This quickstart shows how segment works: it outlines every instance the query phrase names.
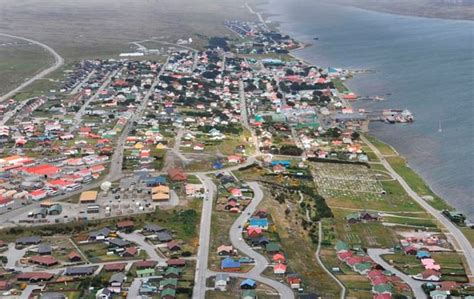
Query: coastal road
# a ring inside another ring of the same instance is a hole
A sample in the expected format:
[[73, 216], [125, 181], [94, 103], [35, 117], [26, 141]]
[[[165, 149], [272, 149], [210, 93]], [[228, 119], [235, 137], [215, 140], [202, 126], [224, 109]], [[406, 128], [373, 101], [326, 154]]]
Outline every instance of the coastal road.
[[10, 98], [23, 89], [35, 81], [39, 79], [43, 78], [53, 72], [59, 68], [64, 64], [64, 60], [54, 49], [47, 45], [38, 41], [23, 37], [2, 33], [0, 33], [0, 36], [6, 37], [10, 38], [23, 40], [39, 46], [43, 48], [47, 51], [53, 55], [55, 61], [53, 65], [35, 75], [31, 78], [24, 82], [14, 89], [0, 97], [0, 103]]
[[206, 290], [206, 279], [207, 275], [210, 240], [211, 225], [213, 205], [214, 195], [217, 190], [215, 185], [209, 177], [201, 174], [197, 176], [205, 186], [206, 197], [203, 203], [201, 218], [199, 238], [199, 243], [198, 247], [196, 268], [195, 281], [192, 298], [197, 299], [204, 299]]
[[418, 281], [405, 274], [386, 262], [381, 256], [387, 254], [393, 254], [387, 249], [372, 249], [368, 248], [367, 253], [373, 261], [374, 261], [378, 264], [385, 268], [385, 269], [390, 271], [402, 279], [406, 283], [410, 286], [416, 299], [428, 298], [421, 287], [424, 282], [422, 281]]
[[464, 255], [468, 267], [467, 271], [469, 279], [472, 282], [474, 278], [474, 251], [469, 241], [455, 224], [454, 224], [439, 211], [434, 208], [430, 205], [412, 189], [406, 182], [392, 167], [384, 158], [380, 151], [368, 139], [361, 135], [361, 140], [369, 146], [384, 166], [390, 173], [400, 184], [410, 197], [414, 199], [417, 203], [436, 218], [449, 232], [455, 241], [454, 248], [458, 247], [458, 251]]

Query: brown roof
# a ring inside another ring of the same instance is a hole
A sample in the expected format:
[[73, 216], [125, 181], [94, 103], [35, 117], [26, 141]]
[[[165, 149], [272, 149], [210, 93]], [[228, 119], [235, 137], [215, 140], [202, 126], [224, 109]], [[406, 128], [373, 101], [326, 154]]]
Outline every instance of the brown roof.
[[69, 260], [70, 259], [71, 260], [77, 257], [81, 259], [82, 259], [82, 256], [76, 252], [74, 251], [72, 252], [68, 255]]
[[177, 241], [173, 240], [167, 243], [167, 248], [170, 249], [174, 249], [172, 248], [176, 247], [180, 248], [180, 246]]
[[31, 262], [43, 265], [49, 266], [57, 264], [59, 262], [52, 256], [32, 256], [30, 259]]
[[183, 172], [183, 170], [175, 168], [172, 168], [168, 169], [168, 175], [172, 181], [173, 180], [176, 181], [185, 180], [187, 179], [187, 175]]
[[107, 271], [123, 271], [125, 268], [127, 264], [128, 263], [112, 263], [110, 264], [105, 264], [104, 266], [104, 270]]
[[125, 228], [132, 227], [134, 226], [134, 222], [131, 220], [123, 220], [125, 221], [121, 221], [117, 223], [117, 227], [120, 228]]
[[137, 254], [138, 253], [138, 249], [135, 247], [130, 247], [126, 249], [124, 253], [125, 254], [127, 254], [133, 256]]
[[49, 280], [53, 278], [54, 276], [55, 275], [50, 273], [44, 272], [24, 272], [26, 273], [22, 273], [16, 276], [17, 279], [22, 280]]
[[183, 259], [169, 259], [167, 262], [168, 266], [184, 266], [186, 263], [187, 262]]
[[157, 263], [158, 262], [150, 260], [147, 260], [143, 261], [138, 261], [133, 264], [136, 268], [140, 269], [149, 268], [155, 267]]

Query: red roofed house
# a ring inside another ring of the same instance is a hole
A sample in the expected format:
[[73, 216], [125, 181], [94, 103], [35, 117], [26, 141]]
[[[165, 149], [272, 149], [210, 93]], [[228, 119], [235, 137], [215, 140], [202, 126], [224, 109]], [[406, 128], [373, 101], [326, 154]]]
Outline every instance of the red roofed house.
[[287, 266], [283, 264], [278, 264], [274, 266], [274, 274], [285, 274], [286, 272]]
[[45, 190], [41, 189], [37, 189], [32, 191], [31, 190], [30, 195], [32, 200], [37, 201], [42, 199], [46, 197], [47, 196], [47, 192]]
[[68, 181], [61, 179], [55, 179], [57, 180], [52, 180], [47, 182], [46, 185], [50, 187], [56, 187], [62, 190], [65, 190], [67, 187], [76, 185], [76, 183], [69, 181]]
[[58, 173], [62, 170], [61, 169], [52, 165], [48, 164], [41, 164], [43, 165], [39, 165], [26, 168], [25, 171], [30, 174], [37, 175], [53, 175]]
[[127, 257], [132, 257], [137, 255], [138, 254], [138, 250], [137, 247], [132, 246], [132, 247], [125, 248], [127, 249], [123, 252], [122, 256]]
[[278, 253], [274, 255], [272, 259], [275, 263], [285, 263], [286, 261], [286, 260], [283, 254], [279, 253]]
[[52, 256], [33, 256], [31, 257], [30, 258], [30, 262], [40, 265], [48, 267], [52, 266], [57, 264], [59, 262]]
[[185, 181], [187, 180], [187, 176], [182, 170], [175, 168], [170, 168], [168, 171], [168, 175], [171, 180], [174, 181]]
[[254, 227], [248, 227], [247, 229], [247, 233], [249, 237], [253, 238], [258, 237], [262, 234], [262, 229]]

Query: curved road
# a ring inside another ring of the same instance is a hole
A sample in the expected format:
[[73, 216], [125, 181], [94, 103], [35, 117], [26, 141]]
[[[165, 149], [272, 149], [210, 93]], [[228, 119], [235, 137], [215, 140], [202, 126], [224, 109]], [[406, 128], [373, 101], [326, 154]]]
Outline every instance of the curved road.
[[367, 253], [376, 263], [395, 274], [399, 277], [410, 286], [416, 299], [428, 298], [427, 297], [422, 288], [423, 281], [418, 281], [403, 273], [391, 265], [386, 262], [381, 256], [385, 254], [394, 254], [387, 249], [372, 249], [368, 248]]
[[269, 265], [268, 260], [262, 255], [253, 250], [245, 241], [242, 236], [242, 228], [256, 210], [263, 198], [263, 192], [258, 183], [254, 182], [247, 183], [254, 193], [254, 197], [252, 201], [236, 220], [231, 227], [229, 234], [232, 245], [241, 252], [254, 259], [255, 263], [252, 270], [242, 275], [244, 277], [250, 278], [268, 285], [278, 291], [281, 298], [288, 299], [294, 298], [294, 293], [289, 287], [281, 283], [263, 276], [261, 274]]
[[466, 269], [468, 273], [469, 281], [473, 282], [474, 276], [474, 252], [473, 248], [468, 240], [455, 224], [454, 224], [437, 210], [430, 205], [414, 191], [411, 188], [406, 182], [392, 167], [384, 158], [380, 151], [368, 140], [363, 136], [361, 136], [362, 141], [368, 145], [376, 155], [384, 166], [399, 183], [411, 198], [412, 198], [422, 207], [441, 223], [442, 223], [456, 241], [455, 248], [459, 246], [461, 252], [464, 254], [468, 269]]
[[56, 70], [64, 64], [64, 59], [52, 48], [47, 45], [37, 41], [27, 38], [8, 34], [0, 33], [0, 36], [6, 37], [10, 38], [23, 40], [37, 45], [43, 48], [49, 52], [53, 55], [55, 61], [53, 65], [46, 69], [45, 69], [37, 74], [6, 94], [0, 97], [0, 103], [10, 98], [18, 92], [29, 85], [35, 81], [44, 77]]

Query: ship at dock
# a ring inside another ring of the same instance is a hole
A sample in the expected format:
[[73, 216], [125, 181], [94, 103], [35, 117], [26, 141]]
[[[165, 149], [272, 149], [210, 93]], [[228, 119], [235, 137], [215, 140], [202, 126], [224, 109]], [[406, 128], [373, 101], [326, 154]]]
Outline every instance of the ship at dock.
[[412, 113], [407, 109], [403, 110], [398, 110], [388, 109], [382, 111], [382, 117], [385, 122], [388, 123], [394, 124], [395, 123], [410, 123], [414, 121], [414, 117]]

